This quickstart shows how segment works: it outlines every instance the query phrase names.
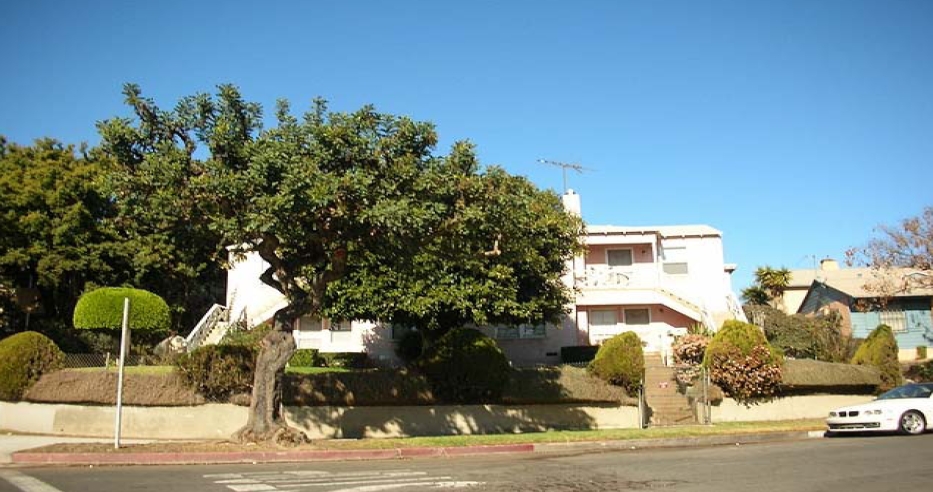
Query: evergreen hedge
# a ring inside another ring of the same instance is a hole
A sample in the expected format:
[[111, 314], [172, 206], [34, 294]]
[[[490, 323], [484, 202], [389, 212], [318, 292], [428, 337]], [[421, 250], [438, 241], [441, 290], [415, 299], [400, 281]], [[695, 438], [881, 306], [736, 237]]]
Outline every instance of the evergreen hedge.
[[146, 290], [129, 288], [105, 287], [88, 292], [81, 296], [75, 308], [73, 319], [74, 327], [81, 329], [108, 329], [113, 330], [120, 329], [122, 325], [124, 298], [130, 298], [129, 327], [134, 330], [159, 331], [168, 331], [171, 325], [170, 310], [166, 302], [159, 296]]
[[420, 368], [431, 384], [435, 396], [444, 402], [466, 403], [493, 402], [500, 400], [509, 380], [511, 368], [506, 357], [493, 339], [474, 329], [458, 328], [448, 332], [425, 351], [420, 362]]
[[176, 362], [176, 369], [183, 383], [211, 401], [227, 402], [232, 396], [251, 392], [258, 349], [254, 347], [239, 345], [206, 345], [198, 348], [192, 352], [179, 357]]
[[902, 384], [903, 380], [901, 375], [898, 357], [898, 346], [893, 332], [889, 326], [882, 324], [873, 330], [869, 336], [860, 345], [851, 361], [852, 364], [865, 365], [870, 365], [878, 368], [881, 373], [881, 384], [879, 388], [880, 393], [886, 391]]
[[644, 373], [644, 357], [641, 339], [633, 332], [624, 332], [606, 341], [599, 349], [589, 366], [589, 370], [598, 377], [610, 383], [621, 387], [630, 395], [635, 395], [641, 386]]
[[52, 340], [37, 332], [28, 331], [15, 334], [0, 341], [0, 400], [11, 401], [19, 401], [25, 392], [30, 387], [44, 374], [61, 368], [64, 358], [64, 354]]

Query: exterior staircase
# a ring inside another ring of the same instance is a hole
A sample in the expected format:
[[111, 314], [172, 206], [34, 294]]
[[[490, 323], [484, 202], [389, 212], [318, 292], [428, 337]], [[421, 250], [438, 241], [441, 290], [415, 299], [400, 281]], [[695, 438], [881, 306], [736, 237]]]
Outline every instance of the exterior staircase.
[[645, 384], [644, 391], [646, 404], [650, 411], [650, 426], [659, 426], [688, 425], [698, 422], [686, 396], [679, 393], [674, 378], [674, 368], [665, 366], [660, 355], [656, 353], [645, 353]]

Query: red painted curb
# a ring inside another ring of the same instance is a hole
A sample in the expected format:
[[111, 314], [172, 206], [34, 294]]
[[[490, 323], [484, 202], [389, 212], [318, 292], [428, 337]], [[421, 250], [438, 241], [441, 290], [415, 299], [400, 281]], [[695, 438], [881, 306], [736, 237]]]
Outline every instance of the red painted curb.
[[449, 457], [493, 453], [507, 453], [534, 452], [534, 445], [530, 444], [433, 448], [403, 448], [368, 450], [279, 451], [233, 452], [127, 453], [53, 453], [19, 452], [13, 453], [11, 459], [14, 464], [104, 465], [167, 464], [255, 463], [315, 461], [358, 460], [378, 460], [429, 457]]

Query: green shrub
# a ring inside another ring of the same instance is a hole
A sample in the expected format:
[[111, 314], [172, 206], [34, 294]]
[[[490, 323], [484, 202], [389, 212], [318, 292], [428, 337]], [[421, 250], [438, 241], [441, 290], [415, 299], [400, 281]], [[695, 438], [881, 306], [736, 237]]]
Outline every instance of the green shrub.
[[561, 357], [561, 362], [565, 364], [578, 364], [591, 362], [595, 357], [600, 347], [596, 345], [587, 345], [583, 346], [571, 346], [561, 347], [560, 355]]
[[318, 367], [322, 361], [321, 360], [316, 349], [297, 349], [287, 364], [292, 367]]
[[624, 332], [606, 341], [599, 349], [595, 357], [589, 366], [589, 370], [598, 377], [612, 384], [620, 386], [630, 395], [635, 395], [641, 386], [644, 373], [644, 358], [641, 339], [633, 332]]
[[64, 355], [51, 339], [37, 332], [28, 331], [12, 335], [0, 341], [0, 400], [11, 401], [17, 401], [21, 399], [24, 392], [36, 382], [44, 374], [61, 368]]
[[406, 364], [412, 364], [420, 358], [424, 350], [424, 342], [422, 334], [418, 331], [414, 330], [409, 330], [402, 335], [395, 349], [396, 355]]
[[509, 380], [510, 367], [507, 359], [495, 341], [477, 330], [458, 328], [448, 332], [427, 349], [422, 357], [420, 365], [421, 369], [431, 384], [435, 396], [443, 401], [462, 403], [473, 403], [498, 401], [507, 385]]
[[761, 329], [754, 325], [735, 320], [728, 320], [709, 342], [702, 363], [708, 368], [711, 381], [718, 386], [728, 395], [740, 401], [744, 401], [771, 396], [777, 391], [782, 379], [781, 365], [783, 358], [780, 353], [769, 345]]
[[141, 289], [105, 287], [91, 291], [81, 296], [75, 308], [73, 319], [74, 327], [81, 329], [105, 329], [116, 330], [121, 328], [123, 315], [124, 299], [130, 298], [129, 327], [134, 330], [161, 331], [168, 331], [171, 323], [169, 307], [163, 299], [157, 295]]
[[270, 323], [264, 323], [251, 328], [244, 328], [243, 326], [236, 324], [230, 327], [220, 342], [221, 345], [236, 345], [253, 347], [258, 349], [261, 341], [273, 328]]
[[186, 386], [193, 389], [211, 401], [227, 401], [231, 396], [250, 392], [252, 387], [257, 352], [256, 348], [240, 345], [208, 345], [200, 347], [192, 352], [181, 357], [175, 363], [179, 375]]
[[851, 361], [852, 364], [867, 365], [875, 366], [880, 370], [882, 382], [879, 389], [882, 393], [903, 383], [898, 358], [898, 346], [893, 332], [889, 326], [882, 324], [872, 331], [859, 347]]
[[319, 358], [323, 367], [349, 368], [352, 369], [364, 369], [372, 366], [368, 354], [359, 352], [336, 352], [332, 353], [319, 353]]
[[814, 317], [800, 314], [789, 315], [770, 306], [750, 306], [746, 305], [745, 309], [750, 318], [763, 328], [766, 337], [770, 345], [779, 350], [787, 357], [799, 359], [812, 359], [830, 362], [848, 362], [852, 354], [850, 353], [851, 337], [842, 332], [842, 317], [835, 311], [831, 311], [827, 314]]

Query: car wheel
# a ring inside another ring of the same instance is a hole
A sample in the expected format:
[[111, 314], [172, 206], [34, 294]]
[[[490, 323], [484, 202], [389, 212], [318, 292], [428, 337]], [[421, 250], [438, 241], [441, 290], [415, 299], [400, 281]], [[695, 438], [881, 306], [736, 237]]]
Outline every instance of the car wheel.
[[926, 429], [926, 423], [922, 414], [915, 410], [911, 410], [904, 413], [900, 418], [899, 430], [904, 434], [917, 435], [924, 433]]

